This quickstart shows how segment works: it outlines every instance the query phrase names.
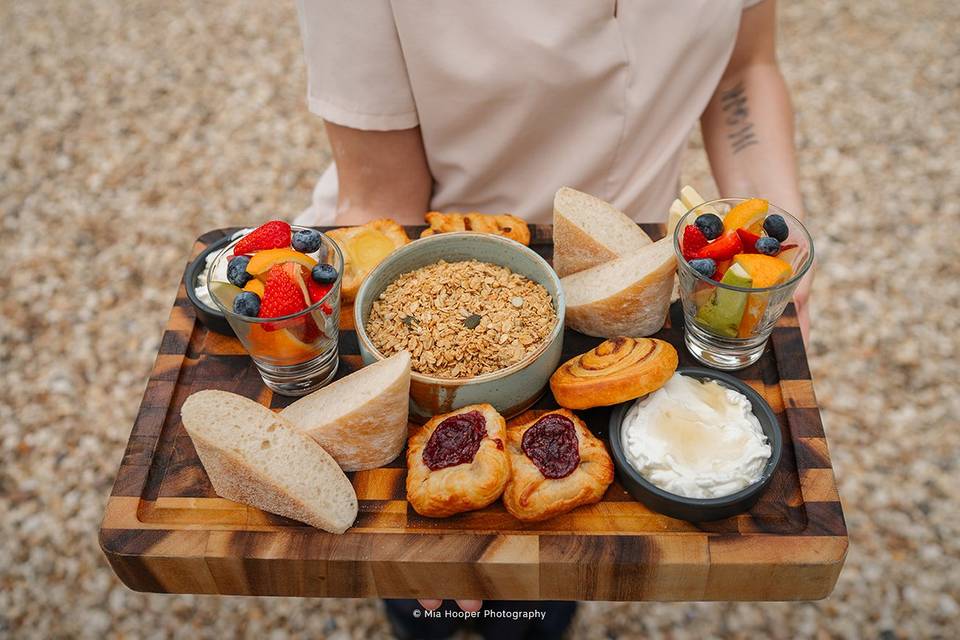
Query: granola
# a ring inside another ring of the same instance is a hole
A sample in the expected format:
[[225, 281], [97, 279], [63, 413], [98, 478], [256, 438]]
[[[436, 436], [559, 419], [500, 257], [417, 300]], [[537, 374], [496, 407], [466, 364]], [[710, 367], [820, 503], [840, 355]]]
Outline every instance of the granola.
[[543, 286], [504, 267], [474, 260], [450, 263], [441, 261], [401, 275], [384, 290], [373, 304], [365, 329], [372, 342], [381, 353], [388, 356], [403, 350], [411, 352], [413, 370], [424, 374], [446, 378], [468, 378], [499, 370], [518, 362], [541, 345], [555, 326], [557, 318], [550, 294]]

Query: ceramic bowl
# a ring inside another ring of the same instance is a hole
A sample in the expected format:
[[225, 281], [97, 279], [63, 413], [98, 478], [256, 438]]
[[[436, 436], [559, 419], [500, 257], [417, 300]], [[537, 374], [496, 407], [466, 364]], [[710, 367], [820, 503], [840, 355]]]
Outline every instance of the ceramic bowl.
[[748, 385], [733, 376], [704, 368], [682, 367], [675, 372], [702, 380], [713, 380], [724, 386], [735, 390], [745, 395], [752, 405], [752, 409], [771, 445], [771, 456], [764, 468], [759, 481], [731, 495], [717, 498], [703, 499], [689, 498], [668, 492], [656, 486], [643, 477], [627, 460], [621, 427], [626, 413], [636, 401], [630, 401], [617, 406], [612, 410], [609, 426], [610, 448], [620, 483], [635, 498], [657, 512], [676, 518], [695, 522], [716, 520], [729, 517], [748, 510], [756, 503], [769, 484], [782, 455], [782, 438], [780, 426], [773, 411], [765, 400]]
[[365, 365], [385, 358], [375, 347], [364, 329], [373, 303], [387, 286], [403, 274], [442, 260], [449, 262], [475, 260], [500, 265], [543, 285], [552, 298], [557, 315], [557, 322], [552, 331], [540, 347], [520, 361], [506, 368], [472, 378], [460, 379], [441, 378], [414, 372], [411, 381], [410, 416], [414, 421], [423, 422], [434, 416], [474, 403], [490, 403], [506, 418], [519, 414], [536, 402], [548, 388], [549, 377], [558, 366], [561, 356], [565, 302], [559, 278], [547, 262], [531, 249], [512, 240], [495, 235], [472, 232], [443, 233], [417, 240], [394, 251], [367, 276], [356, 295], [354, 316], [360, 349]]

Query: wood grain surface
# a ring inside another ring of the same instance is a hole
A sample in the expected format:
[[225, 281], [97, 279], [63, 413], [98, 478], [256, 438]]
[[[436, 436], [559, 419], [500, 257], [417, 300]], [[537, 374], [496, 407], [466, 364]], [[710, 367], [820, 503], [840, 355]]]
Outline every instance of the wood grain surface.
[[[823, 598], [831, 592], [842, 567], [849, 541], [800, 333], [792, 304], [774, 330], [768, 348], [758, 363], [736, 374], [763, 395], [778, 416], [784, 437], [783, 457], [770, 486], [753, 509], [736, 517], [709, 523], [692, 523], [663, 516], [634, 501], [616, 481], [600, 502], [541, 523], [523, 524], [508, 514], [500, 502], [482, 510], [436, 520], [417, 515], [405, 501], [403, 455], [383, 468], [348, 474], [357, 492], [360, 513], [353, 528], [338, 536], [216, 496], [180, 419], [180, 406], [191, 392], [211, 388], [233, 391], [278, 410], [293, 400], [271, 394], [237, 340], [207, 330], [197, 319], [181, 285], [108, 503], [100, 531], [100, 544], [118, 577], [133, 590], [178, 593], [364, 597], [425, 597], [510, 599], [629, 600], [778, 600]], [[338, 378], [362, 366], [351, 313], [343, 310]], [[674, 304], [668, 324], [657, 336], [677, 345], [681, 366], [697, 364], [682, 345], [682, 311]], [[564, 341], [564, 359], [588, 350], [601, 341], [567, 330]], [[553, 249], [550, 226], [534, 226], [531, 247], [549, 260]], [[578, 412], [596, 435], [606, 439], [608, 408]], [[231, 230], [217, 230], [198, 238], [193, 255]], [[533, 408], [546, 409], [556, 406], [549, 394]], [[652, 237], [662, 236], [662, 227], [647, 227]], [[407, 228], [413, 239], [423, 226]]]

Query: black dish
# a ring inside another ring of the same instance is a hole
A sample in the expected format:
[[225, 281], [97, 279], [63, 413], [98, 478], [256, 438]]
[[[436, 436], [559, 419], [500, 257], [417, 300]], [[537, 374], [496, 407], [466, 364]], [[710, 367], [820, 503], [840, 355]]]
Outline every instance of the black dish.
[[694, 522], [708, 521], [726, 518], [748, 510], [756, 503], [771, 481], [774, 472], [781, 459], [783, 442], [779, 424], [774, 413], [767, 402], [748, 385], [733, 376], [705, 368], [691, 367], [679, 367], [676, 373], [702, 380], [709, 379], [742, 393], [748, 398], [771, 446], [771, 455], [758, 481], [736, 493], [719, 498], [701, 499], [684, 497], [660, 489], [641, 476], [628, 462], [621, 440], [621, 428], [624, 417], [635, 401], [630, 401], [613, 407], [609, 423], [609, 442], [619, 481], [632, 496], [650, 508], [665, 515]]
[[195, 288], [198, 284], [197, 280], [204, 270], [207, 256], [219, 252], [231, 241], [229, 233], [222, 238], [210, 244], [200, 253], [198, 257], [189, 264], [184, 275], [184, 283], [187, 295], [194, 308], [198, 318], [205, 326], [214, 331], [225, 335], [234, 336], [234, 332], [223, 314], [219, 309], [208, 306], [197, 297]]

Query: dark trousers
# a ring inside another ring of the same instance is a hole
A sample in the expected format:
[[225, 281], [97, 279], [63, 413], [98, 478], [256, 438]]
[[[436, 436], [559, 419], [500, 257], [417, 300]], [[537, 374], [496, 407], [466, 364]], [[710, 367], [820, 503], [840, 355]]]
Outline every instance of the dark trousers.
[[[493, 640], [554, 640], [560, 638], [568, 628], [576, 610], [576, 602], [542, 601], [484, 601], [481, 611], [471, 614], [462, 612], [454, 601], [445, 601], [436, 612], [429, 614], [414, 600], [385, 600], [388, 618], [396, 636], [402, 640], [437, 640], [451, 636], [458, 630], [468, 628], [474, 629], [484, 637]], [[538, 612], [542, 614], [535, 617], [525, 617]]]

